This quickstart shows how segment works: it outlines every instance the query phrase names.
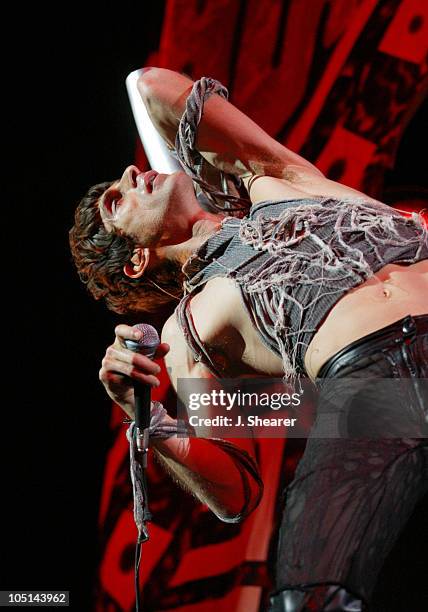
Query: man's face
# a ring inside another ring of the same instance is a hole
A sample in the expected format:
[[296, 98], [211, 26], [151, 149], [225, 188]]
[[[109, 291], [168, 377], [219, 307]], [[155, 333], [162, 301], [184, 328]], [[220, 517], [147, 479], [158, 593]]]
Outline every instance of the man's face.
[[148, 248], [180, 243], [191, 236], [191, 219], [189, 213], [192, 203], [198, 205], [194, 192], [192, 180], [183, 172], [178, 172], [168, 175], [150, 171], [143, 173], [135, 166], [129, 166], [123, 174], [120, 180], [112, 184], [101, 197], [99, 203], [100, 214], [104, 225], [108, 231], [124, 234], [132, 239], [138, 244]]

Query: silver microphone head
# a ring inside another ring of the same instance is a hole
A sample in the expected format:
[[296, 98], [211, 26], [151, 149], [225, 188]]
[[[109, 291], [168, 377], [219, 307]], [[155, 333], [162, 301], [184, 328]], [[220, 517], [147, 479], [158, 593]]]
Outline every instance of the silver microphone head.
[[125, 340], [126, 347], [131, 351], [140, 353], [151, 358], [153, 357], [160, 343], [160, 339], [157, 330], [153, 326], [143, 323], [133, 325], [133, 329], [136, 329], [143, 333], [140, 340]]

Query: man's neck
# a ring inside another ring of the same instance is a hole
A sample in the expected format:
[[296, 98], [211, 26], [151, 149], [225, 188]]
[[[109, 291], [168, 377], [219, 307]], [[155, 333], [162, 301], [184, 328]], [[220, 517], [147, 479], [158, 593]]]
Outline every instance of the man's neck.
[[219, 215], [212, 215], [212, 218], [203, 218], [198, 220], [193, 224], [192, 231], [192, 238], [200, 236], [205, 240], [208, 237], [214, 233], [219, 229], [222, 219], [217, 216]]
[[156, 253], [159, 258], [166, 259], [178, 263], [181, 267], [198, 248], [212, 235], [220, 228], [222, 219], [217, 215], [211, 215], [207, 213], [209, 216], [197, 220], [192, 227], [192, 236], [187, 240], [176, 245], [170, 245], [156, 249]]

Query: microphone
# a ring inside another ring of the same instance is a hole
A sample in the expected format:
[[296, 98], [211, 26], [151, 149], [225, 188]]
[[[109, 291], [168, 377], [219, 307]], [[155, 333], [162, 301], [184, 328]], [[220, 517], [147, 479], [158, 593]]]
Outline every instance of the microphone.
[[[136, 441], [137, 450], [144, 453], [143, 458], [143, 467], [147, 467], [147, 454], [149, 442], [150, 411], [151, 405], [151, 386], [134, 380], [133, 382], [134, 388], [135, 410]], [[142, 336], [139, 341], [125, 340], [126, 347], [130, 350], [144, 355], [153, 359], [160, 342], [159, 335], [154, 327], [148, 324], [142, 323], [133, 326], [133, 328], [142, 332]]]

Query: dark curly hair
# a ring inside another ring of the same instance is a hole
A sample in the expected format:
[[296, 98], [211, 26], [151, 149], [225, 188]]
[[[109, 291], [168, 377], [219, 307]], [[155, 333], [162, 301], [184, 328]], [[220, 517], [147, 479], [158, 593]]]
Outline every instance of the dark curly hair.
[[113, 182], [104, 182], [91, 187], [81, 200], [75, 212], [75, 222], [69, 233], [70, 246], [74, 262], [80, 278], [96, 300], [105, 299], [108, 308], [119, 314], [125, 314], [141, 312], [152, 313], [175, 299], [166, 292], [180, 299], [183, 291], [182, 284], [183, 275], [179, 266], [169, 261], [163, 262], [160, 266], [138, 279], [128, 278], [123, 271], [123, 267], [131, 259], [136, 243], [125, 235], [107, 231], [102, 222], [98, 207], [99, 198], [111, 186]]

